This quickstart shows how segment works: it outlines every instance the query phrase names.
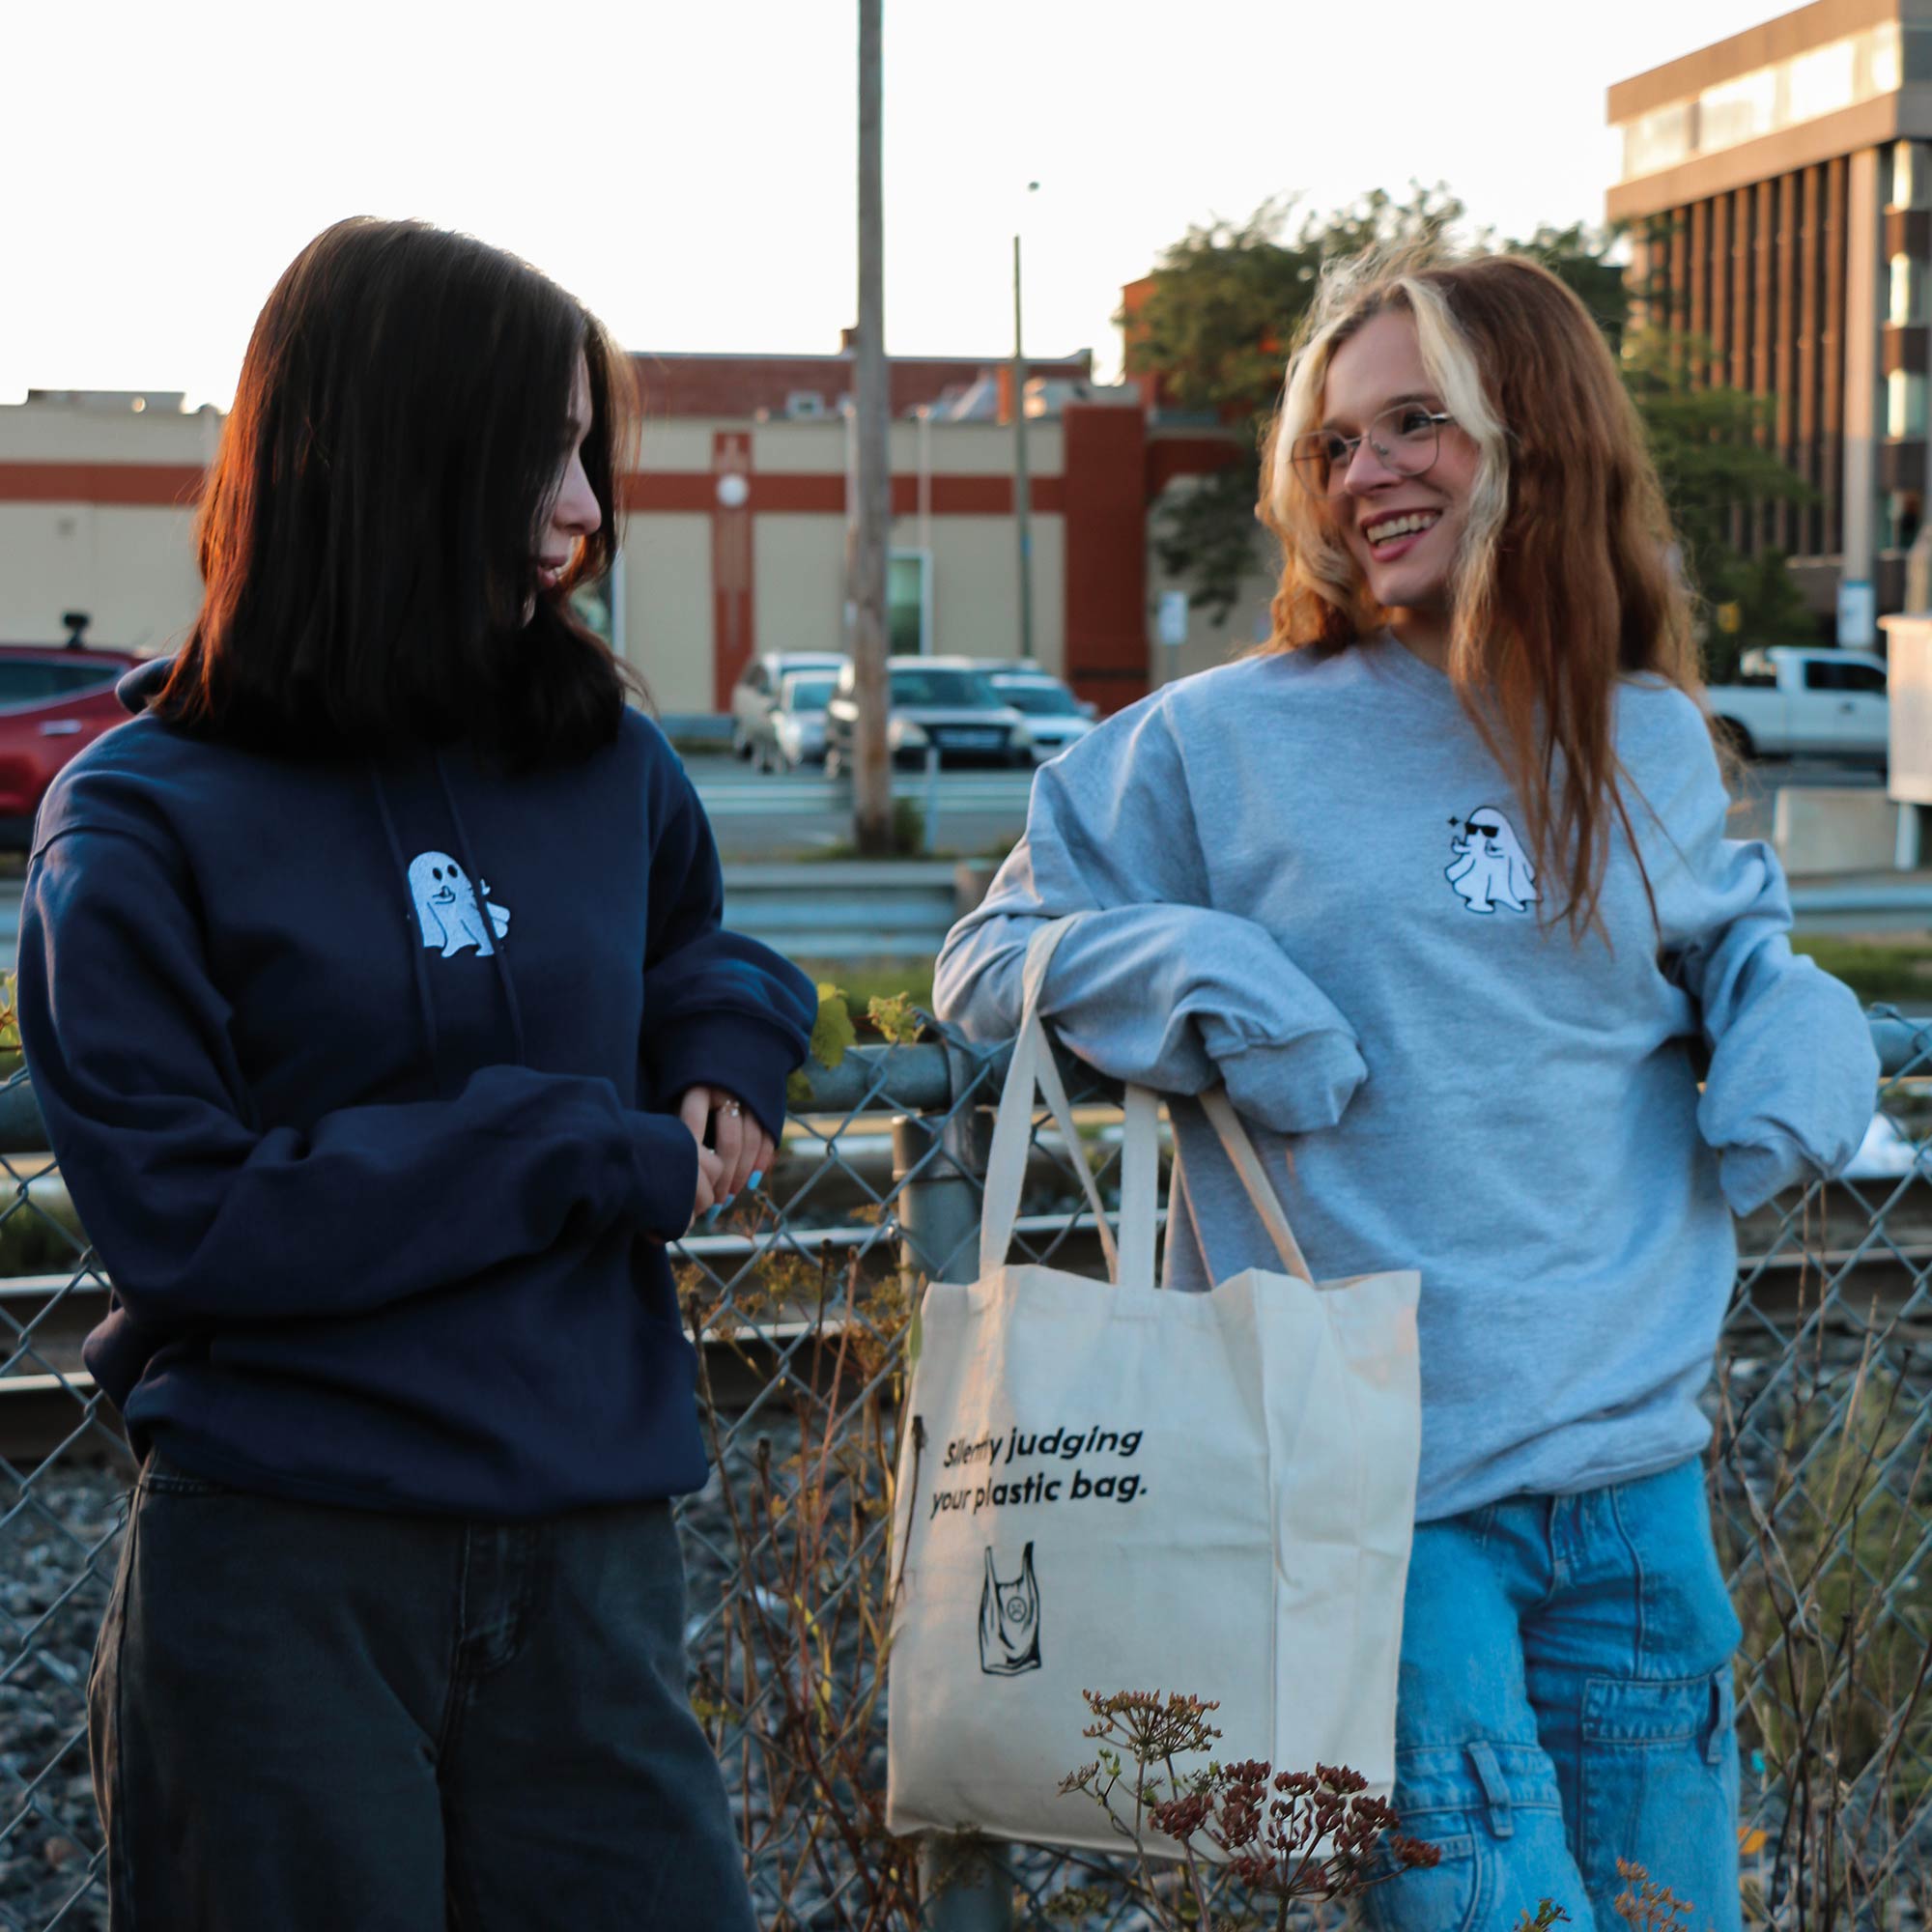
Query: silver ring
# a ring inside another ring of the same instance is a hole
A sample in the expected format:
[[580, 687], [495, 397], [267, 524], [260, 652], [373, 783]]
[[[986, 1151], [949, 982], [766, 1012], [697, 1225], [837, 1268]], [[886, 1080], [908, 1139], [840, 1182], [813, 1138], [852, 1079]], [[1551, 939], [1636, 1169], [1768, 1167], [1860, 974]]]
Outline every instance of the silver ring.
[[741, 1103], [735, 1100], [725, 1102], [722, 1110], [725, 1114], [732, 1117], [740, 1116], [743, 1110]]

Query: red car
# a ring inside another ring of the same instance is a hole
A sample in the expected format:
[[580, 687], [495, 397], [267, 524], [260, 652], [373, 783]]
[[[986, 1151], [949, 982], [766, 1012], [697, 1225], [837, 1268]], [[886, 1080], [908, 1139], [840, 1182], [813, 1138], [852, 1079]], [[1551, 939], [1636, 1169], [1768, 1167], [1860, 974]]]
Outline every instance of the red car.
[[114, 696], [115, 681], [140, 660], [126, 652], [99, 648], [0, 644], [0, 850], [25, 850], [30, 846], [34, 822], [42, 798], [59, 769], [84, 746], [128, 716]]

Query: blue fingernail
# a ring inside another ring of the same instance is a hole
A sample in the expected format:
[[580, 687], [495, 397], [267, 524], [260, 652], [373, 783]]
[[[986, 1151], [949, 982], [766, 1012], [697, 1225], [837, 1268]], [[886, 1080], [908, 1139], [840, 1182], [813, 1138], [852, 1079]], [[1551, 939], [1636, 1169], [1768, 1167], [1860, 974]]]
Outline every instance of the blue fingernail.
[[762, 1170], [755, 1170], [750, 1176], [747, 1184], [748, 1189], [755, 1189], [763, 1178]]
[[701, 1218], [700, 1225], [708, 1225], [716, 1220], [721, 1210], [721, 1203], [706, 1210]]
[[723, 1201], [719, 1204], [720, 1208], [728, 1208], [736, 1198], [735, 1194], [724, 1197]]

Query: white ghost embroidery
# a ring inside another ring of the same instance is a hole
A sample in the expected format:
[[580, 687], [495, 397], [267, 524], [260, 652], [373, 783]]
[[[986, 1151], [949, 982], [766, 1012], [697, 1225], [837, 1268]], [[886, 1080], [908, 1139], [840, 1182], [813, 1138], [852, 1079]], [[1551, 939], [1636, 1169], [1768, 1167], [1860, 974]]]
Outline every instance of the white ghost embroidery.
[[430, 850], [419, 855], [410, 864], [408, 876], [424, 945], [446, 958], [472, 945], [483, 957], [495, 952], [494, 940], [506, 935], [511, 916], [508, 910], [488, 900], [488, 880], [481, 881], [482, 902], [490, 917], [487, 926], [479, 910], [477, 895], [461, 867], [445, 853]]
[[1452, 841], [1452, 849], [1458, 856], [1446, 869], [1446, 876], [1470, 912], [1481, 915], [1492, 914], [1500, 904], [1520, 913], [1539, 899], [1534, 869], [1507, 817], [1490, 807], [1481, 807], [1462, 821], [1462, 835]]

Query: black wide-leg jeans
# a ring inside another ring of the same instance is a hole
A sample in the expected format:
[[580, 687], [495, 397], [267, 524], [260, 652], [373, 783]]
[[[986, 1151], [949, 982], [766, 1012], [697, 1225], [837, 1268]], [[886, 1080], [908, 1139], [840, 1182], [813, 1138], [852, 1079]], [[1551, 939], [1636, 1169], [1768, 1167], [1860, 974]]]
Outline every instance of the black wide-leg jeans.
[[753, 1920], [719, 1768], [689, 1707], [682, 1636], [684, 1576], [669, 1510], [662, 1502], [587, 1510], [531, 1523], [489, 1523], [298, 1504], [226, 1490], [151, 1457], [138, 1482], [115, 1587], [98, 1642], [89, 1694], [93, 1776], [107, 1837], [111, 1925], [115, 1932], [624, 1932], [659, 1927], [751, 1932]]

